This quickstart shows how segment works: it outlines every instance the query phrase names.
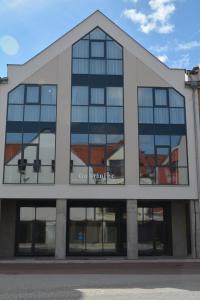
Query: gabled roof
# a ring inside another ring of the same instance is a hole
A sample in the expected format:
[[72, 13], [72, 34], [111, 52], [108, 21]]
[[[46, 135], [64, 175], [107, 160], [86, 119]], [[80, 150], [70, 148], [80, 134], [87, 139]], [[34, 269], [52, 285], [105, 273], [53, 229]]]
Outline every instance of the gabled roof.
[[[171, 85], [178, 89], [175, 85], [177, 74], [178, 71], [184, 73], [182, 74], [184, 77], [185, 71], [181, 70], [170, 69], [125, 32], [112, 21], [101, 12], [97, 10], [83, 21], [61, 37], [45, 49], [38, 54], [22, 65], [8, 65], [8, 78], [11, 79], [11, 84], [14, 88], [18, 83], [25, 81], [24, 80], [39, 69], [51, 60], [60, 54], [85, 35], [96, 27], [98, 26], [103, 29], [106, 33], [112, 37], [117, 41], [125, 48], [134, 55], [137, 59], [143, 63], [165, 80]], [[12, 79], [12, 71], [15, 74]], [[180, 83], [184, 79], [180, 78]], [[23, 69], [23, 73], [19, 71]], [[175, 77], [172, 77], [174, 73]]]

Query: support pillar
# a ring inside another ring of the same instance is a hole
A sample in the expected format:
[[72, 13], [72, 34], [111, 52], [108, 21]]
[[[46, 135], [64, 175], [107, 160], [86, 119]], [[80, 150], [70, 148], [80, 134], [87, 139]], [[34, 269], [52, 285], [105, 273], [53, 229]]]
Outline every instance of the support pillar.
[[137, 212], [137, 200], [127, 200], [127, 255], [128, 259], [137, 259], [138, 257], [138, 231]]
[[199, 201], [197, 200], [191, 200], [190, 203], [190, 218], [191, 236], [191, 243], [192, 257], [195, 258], [200, 258], [200, 210]]
[[56, 199], [56, 240], [55, 257], [58, 259], [65, 259], [66, 257], [66, 238], [67, 218], [67, 200], [63, 200], [58, 199], [57, 201]]

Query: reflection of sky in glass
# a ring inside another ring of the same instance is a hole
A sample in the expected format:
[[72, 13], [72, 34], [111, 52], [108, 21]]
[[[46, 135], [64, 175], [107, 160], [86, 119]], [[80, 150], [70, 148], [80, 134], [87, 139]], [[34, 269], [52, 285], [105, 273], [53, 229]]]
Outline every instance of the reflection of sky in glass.
[[94, 144], [105, 144], [106, 142], [106, 135], [100, 134], [91, 134], [89, 137], [89, 143]]
[[123, 141], [124, 138], [123, 135], [107, 135], [107, 143], [117, 143], [121, 141]]
[[170, 136], [164, 135], [166, 136], [162, 135], [156, 135], [155, 138], [155, 144], [158, 145], [170, 145]]
[[154, 137], [149, 135], [140, 135], [140, 150], [147, 154], [151, 154], [154, 153]]
[[185, 137], [183, 136], [172, 136], [171, 139], [171, 146], [174, 147], [180, 144], [181, 140], [181, 138]]
[[36, 133], [24, 133], [23, 136], [23, 143], [30, 143], [35, 139], [37, 138], [38, 134]]
[[21, 144], [22, 140], [22, 134], [20, 133], [7, 133], [6, 140], [7, 143], [17, 144]]
[[71, 137], [71, 143], [74, 144], [88, 144], [88, 135], [86, 134], [72, 134]]

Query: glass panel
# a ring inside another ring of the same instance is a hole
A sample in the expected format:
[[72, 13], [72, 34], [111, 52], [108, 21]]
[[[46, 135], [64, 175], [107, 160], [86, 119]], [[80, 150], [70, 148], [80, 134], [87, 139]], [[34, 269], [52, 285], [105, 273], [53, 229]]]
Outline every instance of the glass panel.
[[88, 105], [88, 87], [86, 86], [73, 86], [72, 89], [72, 104], [75, 105]]
[[177, 186], [177, 184], [188, 185], [189, 183], [188, 172], [188, 168], [184, 168], [182, 167], [180, 168], [172, 168], [172, 184], [176, 184]]
[[104, 44], [105, 46], [104, 42], [91, 42], [91, 57], [99, 57], [103, 58], [105, 54], [104, 53]]
[[32, 246], [33, 228], [33, 223], [31, 222], [26, 222], [22, 221], [24, 222], [20, 222], [19, 227], [18, 244], [18, 250], [20, 254], [31, 254], [32, 250]]
[[139, 123], [148, 124], [153, 124], [153, 108], [139, 108]]
[[38, 105], [25, 105], [24, 120], [25, 121], [39, 121], [40, 110], [40, 106]]
[[172, 166], [187, 166], [187, 151], [186, 140], [186, 136], [172, 136], [171, 139], [171, 160]]
[[35, 220], [35, 208], [33, 207], [20, 207], [20, 221], [31, 221]]
[[5, 155], [5, 161], [6, 163], [15, 165], [18, 163], [18, 159], [22, 158], [21, 157], [21, 153], [22, 145], [21, 147], [22, 141], [22, 134], [20, 133], [7, 133], [6, 138]]
[[21, 174], [21, 183], [25, 184], [36, 183], [37, 183], [37, 174], [35, 171], [34, 173], [33, 166], [26, 166], [26, 167], [25, 171]]
[[84, 222], [71, 221], [70, 223], [69, 240], [69, 251], [74, 252], [84, 252], [85, 250], [85, 226]]
[[39, 98], [40, 90], [38, 86], [27, 86], [26, 95], [26, 102], [29, 103], [37, 103], [39, 102]]
[[[37, 221], [34, 225], [34, 239], [35, 245], [34, 243], [35, 252], [40, 254], [54, 254], [55, 248], [55, 238], [56, 222], [47, 220], [48, 221]], [[49, 209], [47, 206], [46, 211], [49, 211], [50, 208]]]
[[88, 59], [73, 59], [73, 74], [88, 74], [89, 72], [89, 70]]
[[86, 214], [87, 218], [86, 219], [90, 221], [94, 221], [96, 220], [98, 221], [103, 219], [103, 213], [102, 208], [98, 207], [88, 207], [87, 209], [86, 207], [86, 212], [87, 216]]
[[89, 56], [89, 41], [85, 40], [80, 40], [80, 41], [73, 45], [73, 57], [76, 58], [88, 58]]
[[122, 61], [120, 60], [107, 60], [107, 74], [112, 75], [122, 75], [123, 73]]
[[89, 137], [89, 143], [92, 144], [106, 144], [106, 135], [100, 134], [90, 134]]
[[54, 106], [50, 106], [44, 105], [46, 106], [41, 106], [41, 121], [44, 122], [56, 122], [56, 107]]
[[52, 169], [52, 166], [41, 166], [40, 171], [38, 174], [38, 183], [44, 184], [46, 183], [51, 184], [49, 183], [54, 183], [54, 173]]
[[122, 106], [123, 104], [123, 88], [121, 87], [107, 87], [107, 105], [110, 106], [119, 106], [117, 105]]
[[124, 184], [124, 160], [115, 160], [111, 161], [110, 159], [110, 167], [107, 168], [108, 172], [107, 173], [107, 184]]
[[170, 123], [173, 124], [185, 124], [185, 115], [184, 108], [171, 108], [170, 111]]
[[45, 221], [55, 221], [56, 219], [56, 208], [54, 207], [37, 207], [36, 210], [36, 220]]
[[71, 149], [71, 168], [74, 168], [72, 167], [78, 165], [80, 166], [84, 166], [88, 164], [88, 135], [74, 134], [73, 136], [72, 134]]
[[177, 91], [173, 89], [169, 89], [169, 103], [170, 107], [184, 107], [184, 97], [177, 92]]
[[86, 251], [89, 252], [97, 252], [99, 253], [102, 249], [102, 222], [98, 221], [92, 222], [93, 221], [88, 221], [86, 227]]
[[70, 210], [70, 220], [73, 221], [84, 221], [86, 218], [86, 208], [80, 207], [71, 207]]
[[93, 165], [100, 165], [105, 164], [105, 147], [103, 146], [91, 146], [90, 149], [90, 163]]
[[156, 157], [157, 165], [162, 166], [169, 165], [170, 163], [170, 149], [169, 147], [165, 148], [167, 147], [156, 147]]
[[98, 123], [105, 123], [105, 107], [90, 107], [89, 110], [89, 122]]
[[100, 59], [96, 60], [92, 59], [90, 61], [90, 74], [105, 74], [105, 60]]
[[28, 144], [35, 143], [39, 143], [38, 134], [39, 133], [24, 133], [23, 136], [23, 143], [26, 144], [26, 143]]
[[162, 184], [160, 185], [164, 184], [162, 185], [168, 184], [172, 184], [171, 174], [171, 170], [170, 167], [157, 167], [156, 170], [156, 184]]
[[154, 184], [155, 180], [155, 173], [154, 169], [155, 163], [154, 144], [154, 136], [148, 135], [140, 135], [139, 138], [139, 147], [140, 155], [139, 153], [140, 165], [140, 184]]
[[18, 166], [5, 166], [4, 173], [4, 183], [20, 183], [20, 174], [18, 168]]
[[71, 171], [71, 184], [88, 184], [88, 167], [78, 166], [73, 166], [73, 169]]
[[123, 108], [119, 107], [108, 107], [107, 110], [107, 123], [123, 123]]
[[93, 167], [89, 167], [89, 184], [106, 184], [106, 167], [94, 166]]
[[22, 121], [23, 119], [23, 105], [8, 105], [8, 112], [7, 121]]
[[49, 85], [47, 86], [42, 86], [41, 89], [41, 104], [50, 104], [55, 105], [56, 103], [56, 86], [53, 86]]
[[33, 145], [34, 146], [30, 145], [25, 145], [24, 148], [24, 159], [28, 160], [27, 161], [27, 163], [32, 164], [34, 163], [34, 159], [35, 161], [37, 157], [37, 146]]
[[115, 41], [107, 41], [107, 58], [110, 59], [122, 59], [122, 47], [118, 45]]
[[125, 143], [124, 142], [124, 136], [122, 135], [107, 135], [107, 143], [110, 144], [117, 144], [117, 149], [119, 145], [120, 148], [121, 144]]
[[95, 29], [91, 32], [90, 33], [90, 39], [97, 40], [104, 40], [106, 39], [106, 35], [105, 34], [101, 29], [97, 28]]
[[10, 92], [9, 93], [9, 101], [8, 99], [9, 104], [23, 104], [24, 102], [24, 85], [20, 85]]
[[72, 122], [88, 122], [88, 107], [74, 106], [72, 108]]
[[104, 252], [116, 252], [117, 248], [117, 229], [116, 225], [112, 222], [103, 222], [103, 246]]
[[167, 90], [163, 89], [155, 89], [155, 105], [160, 106], [167, 106]]
[[152, 108], [153, 104], [153, 89], [151, 88], [139, 88], [138, 91], [138, 102], [139, 106], [151, 106]]
[[163, 221], [164, 221], [164, 211], [162, 207], [155, 207], [153, 209], [152, 207], [153, 216], [153, 220], [155, 221], [160, 221], [158, 222]]
[[155, 107], [154, 112], [155, 123], [160, 124], [168, 124], [169, 122], [169, 113], [168, 108], [156, 108]]
[[91, 88], [91, 104], [104, 104], [104, 88]]
[[39, 153], [39, 158], [41, 161], [41, 165], [51, 165], [53, 160], [55, 159], [55, 135], [51, 133], [50, 134], [46, 133], [41, 133], [40, 136]]
[[170, 146], [170, 136], [166, 135], [156, 135], [155, 138], [155, 145], [162, 146], [160, 145], [166, 146]]

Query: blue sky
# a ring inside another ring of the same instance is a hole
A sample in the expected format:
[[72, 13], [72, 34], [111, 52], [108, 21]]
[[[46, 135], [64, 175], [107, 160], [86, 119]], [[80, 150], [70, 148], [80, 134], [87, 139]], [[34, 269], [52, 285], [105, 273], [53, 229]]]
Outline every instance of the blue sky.
[[200, 21], [199, 17], [200, 5], [200, 0], [0, 0], [0, 76], [7, 76], [7, 70], [6, 64], [21, 64], [42, 50], [93, 12], [99, 9], [147, 49], [170, 67], [184, 68], [189, 69], [200, 63]]

